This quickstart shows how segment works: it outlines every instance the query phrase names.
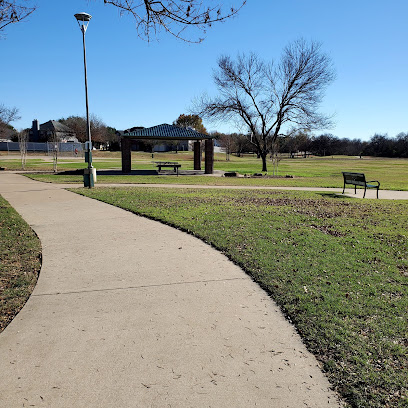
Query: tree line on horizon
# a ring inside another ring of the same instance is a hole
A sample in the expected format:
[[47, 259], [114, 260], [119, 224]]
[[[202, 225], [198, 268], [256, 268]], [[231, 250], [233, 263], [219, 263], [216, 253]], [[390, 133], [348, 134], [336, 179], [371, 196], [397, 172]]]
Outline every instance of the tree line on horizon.
[[[393, 137], [384, 134], [376, 133], [367, 142], [359, 139], [340, 138], [332, 134], [326, 133], [317, 136], [305, 131], [299, 131], [286, 135], [279, 135], [274, 145], [270, 149], [290, 156], [303, 155], [331, 156], [336, 155], [383, 157], [398, 158], [408, 158], [408, 132], [401, 132]], [[224, 133], [216, 131], [208, 132], [203, 123], [201, 117], [195, 114], [181, 114], [173, 123], [173, 125], [193, 129], [201, 133], [212, 135], [227, 154], [234, 154], [238, 156], [244, 153], [253, 153], [254, 149], [250, 134], [234, 133]], [[103, 120], [96, 115], [91, 114], [90, 119], [92, 140], [96, 143], [104, 145], [109, 150], [120, 150], [120, 138], [115, 127], [106, 125]], [[6, 108], [5, 105], [0, 105], [0, 138], [10, 138], [14, 141], [18, 141], [18, 133], [10, 124], [10, 119], [16, 120], [19, 116], [17, 108]], [[58, 120], [73, 130], [81, 143], [87, 141], [86, 128], [86, 117], [72, 115]], [[154, 147], [154, 140], [147, 147], [147, 149]]]
[[[280, 135], [277, 139], [273, 150], [279, 153], [288, 154], [289, 157], [314, 155], [317, 156], [333, 156], [337, 155], [356, 156], [366, 156], [396, 158], [408, 158], [408, 132], [400, 132], [395, 137], [391, 137], [386, 134], [375, 133], [368, 141], [363, 141], [359, 139], [340, 138], [332, 134], [326, 133], [317, 136], [306, 132], [299, 131], [293, 134], [287, 135]], [[227, 154], [234, 154], [238, 156], [244, 153], [250, 153], [254, 152], [253, 145], [250, 143], [251, 135], [247, 135], [238, 133], [228, 134], [217, 132], [212, 132], [216, 139]]]

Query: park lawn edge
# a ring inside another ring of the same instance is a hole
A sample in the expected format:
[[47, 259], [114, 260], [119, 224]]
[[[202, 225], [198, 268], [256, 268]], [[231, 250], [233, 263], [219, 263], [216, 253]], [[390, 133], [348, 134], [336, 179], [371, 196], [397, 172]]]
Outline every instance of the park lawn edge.
[[[170, 184], [175, 185], [184, 184], [189, 185], [193, 188], [196, 185], [231, 187], [271, 187], [277, 188], [282, 187], [288, 188], [293, 187], [326, 188], [343, 188], [343, 181], [335, 182], [329, 179], [309, 177], [305, 177], [287, 178], [283, 177], [253, 178], [246, 178], [242, 177], [236, 178], [215, 177], [201, 176], [145, 176], [119, 175], [117, 176], [97, 176], [97, 180], [95, 187], [101, 184], [133, 184], [136, 186], [146, 184]], [[29, 178], [38, 181], [48, 183], [73, 184], [83, 185], [83, 177], [76, 175], [69, 175], [39, 174], [29, 173], [24, 175]], [[408, 191], [408, 184], [406, 189], [398, 188], [388, 188], [388, 190], [395, 191]]]
[[0, 262], [1, 266], [0, 273], [0, 334], [18, 314], [28, 300], [36, 285], [41, 268], [42, 260], [42, 249], [40, 240], [35, 232], [9, 203], [0, 194]]

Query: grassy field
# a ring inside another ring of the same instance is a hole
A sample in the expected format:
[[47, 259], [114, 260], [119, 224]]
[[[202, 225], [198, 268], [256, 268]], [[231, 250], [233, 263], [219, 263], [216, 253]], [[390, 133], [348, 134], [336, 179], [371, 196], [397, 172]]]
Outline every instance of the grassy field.
[[35, 286], [41, 265], [41, 245], [39, 239], [31, 229], [10, 205], [0, 195], [0, 332], [6, 327], [24, 305]]
[[81, 193], [174, 226], [201, 238], [223, 252], [246, 271], [268, 291], [297, 329], [308, 347], [320, 361], [331, 382], [351, 407], [408, 407], [408, 326], [407, 321], [408, 299], [408, 203], [400, 201], [391, 202], [351, 199], [316, 193], [182, 189], [139, 188], [111, 188], [79, 189]]
[[[200, 176], [171, 176], [167, 175], [115, 176], [106, 176], [102, 175], [98, 177], [98, 183], [160, 183], [183, 184], [229, 185], [295, 186], [300, 187], [342, 187], [343, 183], [341, 172], [346, 171], [364, 172], [369, 180], [380, 180], [382, 189], [397, 190], [408, 190], [408, 159], [402, 159], [360, 158], [341, 156], [334, 157], [318, 157], [290, 159], [285, 158], [280, 161], [277, 178], [231, 178]], [[193, 157], [191, 152], [169, 153], [155, 153], [154, 158], [146, 153], [132, 152], [132, 170], [156, 170], [152, 161], [178, 161], [184, 170], [193, 170]], [[247, 155], [243, 157], [230, 156], [231, 160], [226, 162], [224, 154], [215, 154], [214, 170], [235, 171], [243, 175], [252, 175], [261, 171], [261, 162], [253, 155]], [[121, 161], [119, 152], [95, 152], [93, 165], [98, 169], [121, 169]], [[82, 183], [82, 175], [70, 175], [36, 174], [31, 176], [38, 180], [48, 182], [75, 183]], [[52, 158], [28, 158], [27, 169], [34, 171], [52, 171]], [[85, 168], [86, 164], [79, 158], [61, 158], [58, 167], [59, 171], [81, 169]], [[4, 156], [0, 157], [0, 166], [16, 170], [22, 168], [19, 159], [14, 156]], [[285, 178], [286, 174], [294, 178]], [[270, 172], [272, 167], [270, 162]]]

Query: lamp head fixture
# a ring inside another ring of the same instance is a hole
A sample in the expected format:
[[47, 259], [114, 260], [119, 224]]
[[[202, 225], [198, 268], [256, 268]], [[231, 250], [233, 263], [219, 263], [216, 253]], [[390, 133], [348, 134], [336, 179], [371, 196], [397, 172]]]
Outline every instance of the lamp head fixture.
[[90, 14], [83, 12], [82, 13], [78, 13], [74, 15], [78, 22], [78, 24], [82, 32], [85, 33], [90, 20], [91, 20], [92, 16]]

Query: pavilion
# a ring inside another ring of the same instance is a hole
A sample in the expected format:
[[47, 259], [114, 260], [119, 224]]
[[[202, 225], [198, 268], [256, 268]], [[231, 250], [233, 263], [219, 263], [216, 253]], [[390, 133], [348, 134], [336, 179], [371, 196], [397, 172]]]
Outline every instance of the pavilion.
[[154, 127], [138, 129], [134, 131], [126, 133], [121, 137], [122, 165], [122, 173], [131, 173], [131, 145], [132, 140], [140, 140], [147, 139], [164, 141], [183, 140], [187, 140], [194, 141], [194, 170], [201, 170], [201, 141], [205, 139], [205, 174], [213, 174], [214, 152], [213, 136], [202, 134], [190, 128], [181, 128], [177, 126], [164, 124], [153, 126]]

